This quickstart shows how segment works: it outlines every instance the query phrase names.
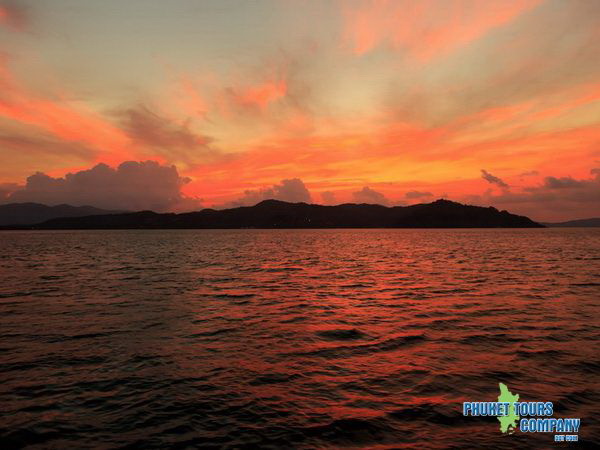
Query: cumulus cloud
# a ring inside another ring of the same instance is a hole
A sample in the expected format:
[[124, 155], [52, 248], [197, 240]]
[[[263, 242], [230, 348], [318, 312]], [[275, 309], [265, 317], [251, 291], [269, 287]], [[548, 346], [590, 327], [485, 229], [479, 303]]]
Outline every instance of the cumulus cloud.
[[252, 206], [264, 200], [273, 199], [295, 203], [301, 202], [310, 203], [311, 199], [310, 193], [302, 181], [297, 178], [283, 180], [279, 183], [271, 187], [257, 190], [246, 190], [241, 198], [231, 202], [226, 203], [223, 207], [227, 208], [243, 206]]
[[434, 195], [430, 192], [414, 191], [410, 191], [405, 193], [405, 197], [409, 199], [419, 199], [427, 197], [431, 197]]
[[11, 193], [6, 199], [10, 202], [36, 202], [49, 205], [68, 204], [76, 206], [89, 205], [107, 209], [130, 210], [144, 210], [165, 211], [194, 209], [199, 207], [199, 200], [184, 196], [181, 191], [182, 186], [191, 180], [179, 175], [175, 166], [165, 166], [153, 161], [125, 161], [116, 168], [112, 168], [105, 164], [99, 164], [90, 169], [67, 174], [63, 177], [54, 178], [38, 171], [29, 177], [24, 187]]
[[327, 205], [333, 205], [337, 203], [336, 197], [334, 193], [330, 191], [325, 191], [321, 193], [321, 196], [324, 204]]
[[353, 198], [356, 203], [378, 204], [383, 205], [389, 205], [389, 200], [383, 194], [372, 189], [365, 185], [362, 190], [352, 193]]
[[502, 188], [508, 188], [509, 186], [501, 179], [495, 176], [483, 169], [481, 169], [482, 177], [484, 179], [490, 183], [495, 184]]

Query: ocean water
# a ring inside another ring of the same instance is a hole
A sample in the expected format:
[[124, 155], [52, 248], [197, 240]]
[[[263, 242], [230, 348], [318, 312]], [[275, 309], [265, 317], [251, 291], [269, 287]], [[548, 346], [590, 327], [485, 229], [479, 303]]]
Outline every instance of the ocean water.
[[489, 230], [220, 230], [0, 232], [0, 447], [61, 448], [512, 448], [554, 448], [554, 433], [501, 433], [496, 417], [462, 417], [462, 401], [496, 401], [501, 381], [523, 401], [553, 401], [556, 417], [581, 417], [578, 449], [600, 441], [599, 405], [600, 355], [600, 229], [493, 229]]

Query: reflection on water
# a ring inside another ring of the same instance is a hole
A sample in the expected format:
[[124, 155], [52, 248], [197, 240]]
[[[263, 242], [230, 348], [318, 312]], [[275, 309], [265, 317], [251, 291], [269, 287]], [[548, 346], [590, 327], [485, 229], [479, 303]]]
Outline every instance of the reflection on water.
[[511, 448], [525, 445], [552, 446], [552, 433], [501, 435], [496, 418], [462, 418], [461, 401], [495, 401], [500, 380], [525, 401], [555, 401], [555, 417], [581, 417], [580, 442], [600, 439], [599, 421], [593, 415], [598, 405], [600, 318], [600, 229], [535, 229], [527, 230], [293, 230], [0, 232], [0, 368], [1, 440], [10, 446], [30, 444], [43, 448], [136, 446], [277, 447], [458, 447]]

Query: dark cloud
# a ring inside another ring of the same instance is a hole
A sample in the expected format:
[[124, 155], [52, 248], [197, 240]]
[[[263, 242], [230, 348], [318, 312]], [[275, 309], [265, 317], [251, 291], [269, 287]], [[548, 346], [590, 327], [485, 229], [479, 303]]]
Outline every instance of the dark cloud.
[[585, 187], [589, 182], [585, 180], [576, 180], [571, 177], [564, 177], [558, 178], [550, 176], [544, 179], [544, 186], [551, 189], [561, 189], [578, 188]]
[[462, 198], [461, 201], [486, 206], [492, 205], [519, 214], [527, 215], [535, 220], [548, 221], [558, 221], [600, 216], [600, 169], [591, 169], [591, 178], [578, 180], [571, 177], [558, 178], [550, 176], [546, 177], [543, 183], [537, 186], [528, 187], [519, 192], [513, 192], [507, 189], [502, 191], [500, 195], [495, 195], [491, 189], [482, 195], [473, 195]]
[[206, 136], [198, 134], [190, 129], [189, 123], [179, 124], [156, 114], [146, 107], [141, 106], [128, 109], [121, 113], [122, 119], [122, 128], [133, 140], [145, 146], [156, 150], [160, 153], [165, 153], [169, 158], [188, 163], [194, 163], [216, 155], [216, 153], [210, 146], [212, 139]]
[[22, 31], [27, 28], [29, 21], [29, 12], [27, 7], [21, 1], [13, 0], [0, 0], [0, 25], [5, 24], [11, 28], [18, 31]]
[[365, 185], [362, 190], [352, 193], [353, 198], [356, 203], [378, 204], [383, 205], [389, 205], [389, 200], [383, 194], [372, 189]]
[[68, 142], [54, 138], [53, 136], [33, 131], [25, 135], [25, 132], [13, 133], [4, 133], [0, 134], [0, 148], [7, 149], [17, 152], [23, 152], [29, 155], [36, 154], [41, 156], [56, 155], [64, 159], [66, 155], [73, 156], [85, 160], [93, 157], [93, 151], [82, 144], [78, 142]]
[[180, 188], [190, 180], [179, 175], [175, 166], [165, 166], [153, 161], [138, 162], [134, 161], [125, 161], [115, 169], [103, 164], [99, 164], [90, 169], [68, 174], [60, 178], [55, 178], [39, 172], [27, 178], [27, 183], [23, 188], [14, 192], [6, 199], [10, 202], [37, 202], [49, 205], [68, 204], [76, 206], [89, 205], [108, 209], [131, 210], [147, 210], [162, 211], [195, 209], [199, 207], [199, 200], [183, 196]]
[[325, 191], [321, 193], [321, 196], [324, 204], [327, 205], [333, 205], [337, 203], [336, 197], [334, 193], [330, 191]]
[[535, 176], [539, 175], [539, 172], [536, 170], [530, 170], [532, 171], [527, 171], [520, 174], [519, 176], [523, 177], [524, 176]]
[[409, 199], [419, 199], [427, 197], [431, 197], [434, 195], [430, 192], [414, 191], [410, 191], [405, 193], [405, 197]]
[[283, 180], [279, 183], [271, 187], [257, 190], [249, 190], [245, 191], [243, 196], [235, 201], [229, 202], [221, 207], [226, 208], [244, 206], [252, 206], [264, 200], [273, 199], [295, 203], [302, 202], [311, 203], [311, 196], [308, 190], [304, 184], [300, 179], [295, 178]]
[[482, 177], [484, 179], [490, 183], [495, 184], [503, 188], [508, 188], [509, 186], [501, 179], [495, 176], [483, 169], [481, 169]]

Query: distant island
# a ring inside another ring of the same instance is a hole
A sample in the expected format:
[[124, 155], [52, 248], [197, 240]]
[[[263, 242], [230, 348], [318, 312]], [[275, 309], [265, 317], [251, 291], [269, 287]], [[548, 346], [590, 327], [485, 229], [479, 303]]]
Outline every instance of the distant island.
[[562, 222], [554, 223], [543, 223], [543, 225], [550, 227], [600, 227], [600, 218], [590, 218], [588, 219], [581, 219]]
[[11, 228], [20, 228], [44, 230], [49, 229], [196, 229], [285, 228], [539, 228], [544, 226], [524, 216], [515, 215], [505, 211], [500, 211], [493, 207], [483, 207], [467, 205], [441, 199], [430, 203], [391, 207], [369, 204], [344, 204], [333, 206], [299, 203], [291, 203], [275, 200], [265, 200], [254, 206], [220, 210], [210, 209], [180, 214], [145, 211], [129, 213], [107, 214], [54, 218], [38, 224]]
[[0, 226], [13, 225], [31, 225], [41, 223], [51, 219], [58, 218], [75, 217], [121, 213], [125, 211], [116, 211], [101, 209], [90, 206], [73, 206], [65, 204], [50, 206], [38, 203], [13, 203], [0, 205]]

